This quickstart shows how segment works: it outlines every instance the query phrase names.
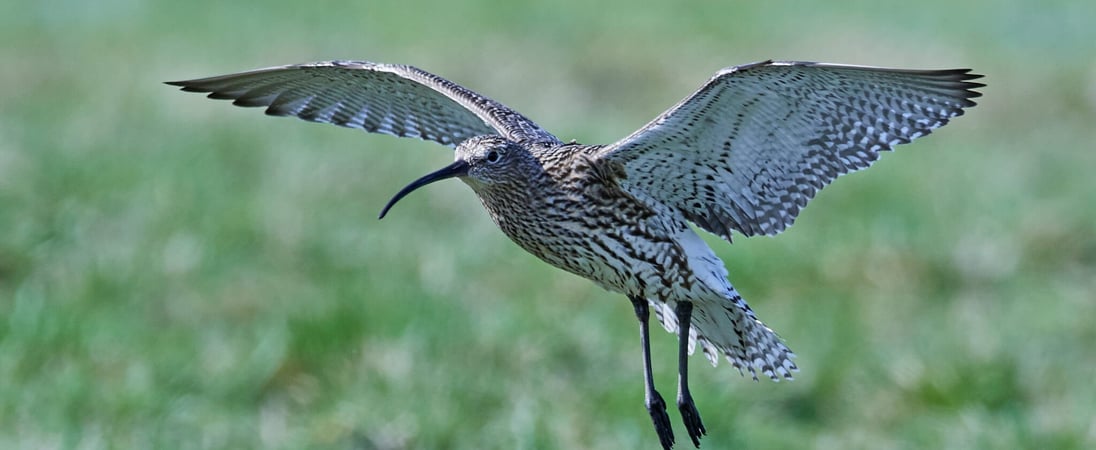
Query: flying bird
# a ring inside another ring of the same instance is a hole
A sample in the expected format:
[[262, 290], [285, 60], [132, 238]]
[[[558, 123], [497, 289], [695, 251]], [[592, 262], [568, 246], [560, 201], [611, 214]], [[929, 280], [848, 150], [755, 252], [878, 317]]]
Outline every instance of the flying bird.
[[746, 236], [777, 234], [789, 227], [815, 193], [839, 176], [868, 167], [885, 151], [931, 132], [974, 105], [980, 76], [965, 70], [908, 70], [790, 61], [766, 61], [722, 69], [695, 92], [629, 136], [606, 146], [562, 141], [516, 111], [443, 78], [411, 66], [357, 61], [329, 61], [276, 67], [169, 84], [247, 107], [265, 107], [266, 113], [404, 137], [419, 138], [455, 148], [455, 162], [408, 184], [382, 208], [381, 219], [400, 200], [416, 189], [447, 178], [458, 178], [473, 190], [497, 226], [516, 243], [545, 262], [629, 297], [640, 326], [646, 406], [663, 449], [672, 448], [674, 437], [666, 407], [652, 377], [648, 324], [651, 310], [665, 329], [679, 335], [677, 405], [690, 440], [698, 447], [706, 431], [688, 387], [687, 359], [697, 345], [714, 366], [722, 356], [742, 374], [787, 380], [798, 370], [788, 346], [759, 318], [728, 280], [724, 264], [690, 227], [691, 223], [730, 242], [734, 231]]

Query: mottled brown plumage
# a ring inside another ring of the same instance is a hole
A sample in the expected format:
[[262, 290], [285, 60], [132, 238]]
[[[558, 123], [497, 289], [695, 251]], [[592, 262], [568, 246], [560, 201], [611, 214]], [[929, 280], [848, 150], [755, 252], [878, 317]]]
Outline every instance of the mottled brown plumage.
[[380, 215], [413, 190], [441, 179], [458, 177], [472, 188], [496, 224], [517, 244], [546, 262], [628, 296], [640, 322], [644, 362], [645, 402], [664, 449], [675, 442], [663, 400], [655, 389], [651, 373], [647, 325], [651, 307], [665, 329], [680, 334], [678, 405], [693, 444], [706, 432], [687, 386], [687, 358], [697, 343], [714, 366], [721, 355], [740, 371], [773, 379], [792, 378], [794, 354], [757, 317], [728, 281], [723, 263], [689, 226], [691, 222], [730, 241], [732, 230], [746, 235], [775, 234], [789, 226], [814, 193], [840, 175], [869, 166], [881, 152], [926, 134], [974, 105], [978, 85], [968, 70], [913, 71], [795, 62], [765, 62], [725, 69], [689, 97], [625, 139], [607, 146], [566, 144], [515, 111], [442, 78], [412, 67], [345, 60], [281, 67], [170, 84], [245, 106], [266, 106], [268, 114], [285, 115], [400, 136], [416, 137], [456, 147], [454, 164], [412, 182], [392, 198]]

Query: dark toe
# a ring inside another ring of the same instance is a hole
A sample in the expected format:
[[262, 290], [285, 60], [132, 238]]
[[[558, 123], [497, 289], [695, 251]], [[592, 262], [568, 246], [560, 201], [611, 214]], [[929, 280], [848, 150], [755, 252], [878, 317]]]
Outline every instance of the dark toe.
[[706, 430], [703, 424], [699, 413], [695, 405], [690, 396], [683, 399], [679, 399], [678, 404], [679, 410], [681, 414], [684, 425], [694, 445], [699, 448], [700, 446], [700, 437], [706, 434]]
[[662, 446], [664, 450], [669, 450], [674, 445], [674, 438], [669, 416], [666, 411], [666, 403], [656, 391], [654, 397], [647, 402], [646, 406], [660, 440]]

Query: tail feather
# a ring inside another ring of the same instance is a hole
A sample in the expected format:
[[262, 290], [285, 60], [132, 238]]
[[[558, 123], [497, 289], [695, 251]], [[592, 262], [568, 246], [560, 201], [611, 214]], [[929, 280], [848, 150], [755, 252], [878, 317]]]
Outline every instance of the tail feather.
[[[727, 295], [716, 301], [694, 302], [689, 338], [689, 354], [693, 353], [698, 342], [708, 360], [716, 367], [721, 354], [742, 374], [749, 372], [754, 380], [758, 379], [758, 373], [764, 374], [774, 381], [784, 379], [793, 380], [792, 372], [799, 371], [792, 359], [796, 356], [782, 341], [779, 336], [758, 319], [746, 302], [731, 288]], [[668, 331], [677, 334], [678, 330], [674, 301], [667, 302], [655, 301], [652, 306], [662, 326]]]

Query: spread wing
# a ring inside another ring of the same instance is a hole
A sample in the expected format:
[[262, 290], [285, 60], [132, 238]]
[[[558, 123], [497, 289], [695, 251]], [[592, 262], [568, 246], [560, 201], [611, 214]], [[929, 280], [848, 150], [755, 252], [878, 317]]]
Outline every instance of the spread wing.
[[361, 61], [329, 61], [269, 68], [229, 75], [167, 83], [191, 92], [208, 92], [210, 98], [234, 100], [233, 104], [248, 107], [265, 107], [268, 115], [291, 116], [314, 122], [328, 123], [373, 132], [405, 137], [415, 137], [453, 147], [471, 136], [496, 134], [520, 143], [553, 145], [561, 143], [557, 138], [514, 110], [445, 79], [411, 66], [373, 63]]
[[623, 169], [622, 186], [635, 195], [671, 205], [701, 227], [730, 241], [732, 229], [749, 236], [777, 234], [787, 228], [816, 192], [840, 175], [868, 167], [882, 152], [929, 133], [976, 104], [969, 99], [982, 95], [972, 90], [985, 85], [968, 81], [979, 77], [967, 69], [918, 71], [809, 63], [769, 61], [723, 69], [696, 92], [638, 131], [601, 151], [598, 157]]

